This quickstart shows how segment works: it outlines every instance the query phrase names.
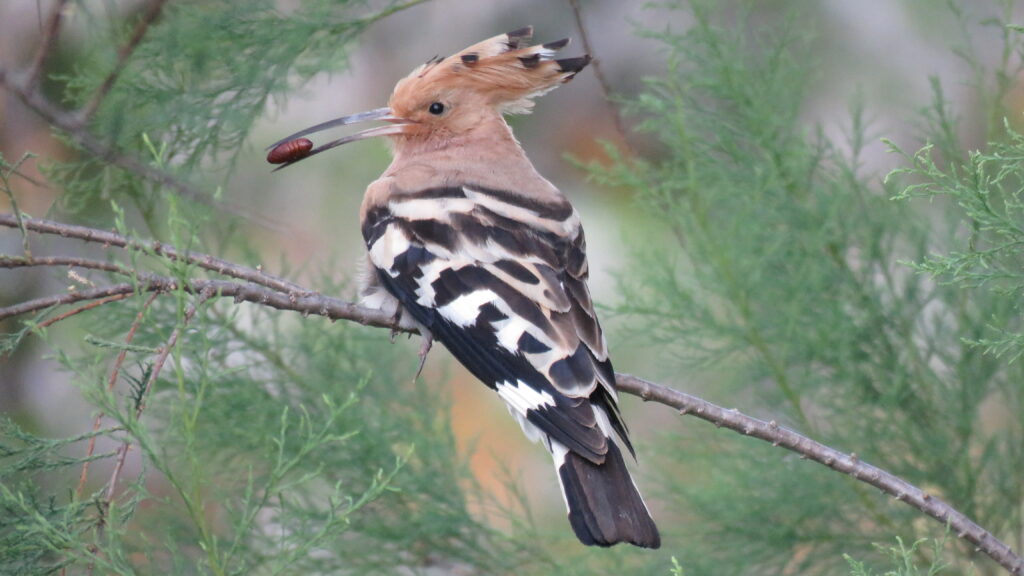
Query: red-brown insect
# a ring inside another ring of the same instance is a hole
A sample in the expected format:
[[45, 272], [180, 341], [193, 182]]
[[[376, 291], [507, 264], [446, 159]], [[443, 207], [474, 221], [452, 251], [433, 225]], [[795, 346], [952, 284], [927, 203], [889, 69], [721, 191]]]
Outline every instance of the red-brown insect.
[[286, 141], [273, 148], [267, 155], [267, 162], [274, 164], [281, 164], [298, 160], [307, 156], [313, 148], [313, 144], [311, 140], [304, 138], [294, 140]]

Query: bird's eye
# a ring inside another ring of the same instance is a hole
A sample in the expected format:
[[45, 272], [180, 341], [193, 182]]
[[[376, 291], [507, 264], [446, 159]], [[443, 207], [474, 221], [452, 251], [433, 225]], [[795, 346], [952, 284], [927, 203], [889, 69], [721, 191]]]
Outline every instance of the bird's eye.
[[434, 115], [441, 115], [445, 110], [445, 106], [440, 102], [433, 102], [429, 108], [429, 112]]

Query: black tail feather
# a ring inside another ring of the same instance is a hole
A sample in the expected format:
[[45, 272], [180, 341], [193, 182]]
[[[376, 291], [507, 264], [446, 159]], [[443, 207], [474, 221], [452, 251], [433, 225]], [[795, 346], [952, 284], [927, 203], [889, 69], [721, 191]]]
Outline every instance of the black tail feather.
[[609, 441], [609, 448], [604, 463], [599, 465], [568, 451], [558, 469], [559, 477], [569, 510], [569, 520], [577, 537], [583, 544], [607, 547], [620, 542], [627, 542], [640, 547], [656, 549], [660, 547], [660, 534], [626, 468], [621, 452], [614, 442]]

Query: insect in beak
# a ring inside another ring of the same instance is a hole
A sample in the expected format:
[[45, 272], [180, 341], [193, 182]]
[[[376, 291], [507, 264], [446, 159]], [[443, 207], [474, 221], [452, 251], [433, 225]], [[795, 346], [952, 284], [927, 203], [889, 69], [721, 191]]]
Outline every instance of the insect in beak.
[[[304, 159], [347, 143], [374, 137], [401, 134], [409, 121], [393, 115], [390, 108], [384, 107], [330, 120], [295, 133], [270, 145], [267, 161], [274, 164], [281, 164], [275, 171], [284, 168]], [[369, 121], [384, 121], [392, 124], [368, 129], [335, 140], [314, 148], [311, 141], [303, 137], [308, 135], [336, 127]]]

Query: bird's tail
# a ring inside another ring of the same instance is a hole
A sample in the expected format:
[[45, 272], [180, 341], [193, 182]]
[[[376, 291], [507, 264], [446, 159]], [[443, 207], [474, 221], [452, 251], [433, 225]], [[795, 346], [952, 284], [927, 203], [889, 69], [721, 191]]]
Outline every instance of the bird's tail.
[[569, 521], [578, 539], [584, 544], [608, 547], [620, 542], [626, 542], [640, 547], [656, 549], [660, 547], [660, 536], [657, 528], [627, 469], [619, 447], [609, 439], [607, 452], [604, 463], [596, 464], [552, 441], [552, 452], [568, 512]]

